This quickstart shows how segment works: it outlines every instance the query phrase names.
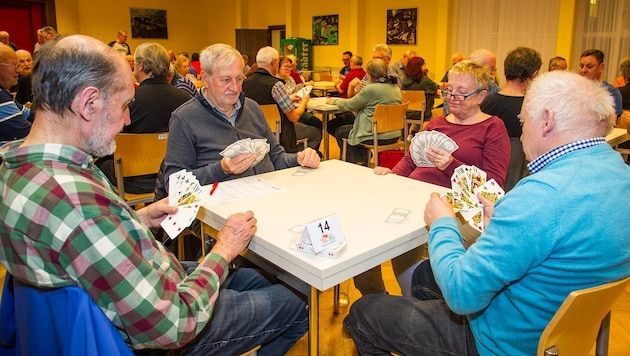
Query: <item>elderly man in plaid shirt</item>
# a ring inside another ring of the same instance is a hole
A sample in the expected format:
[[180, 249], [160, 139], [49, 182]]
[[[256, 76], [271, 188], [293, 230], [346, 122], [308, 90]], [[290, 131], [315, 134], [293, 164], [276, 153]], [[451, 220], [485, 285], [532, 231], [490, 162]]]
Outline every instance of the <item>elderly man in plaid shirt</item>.
[[115, 136], [130, 120], [128, 106], [135, 96], [131, 81], [114, 79], [131, 77], [130, 69], [123, 57], [98, 40], [83, 36], [69, 36], [41, 49], [33, 74], [34, 106], [38, 118], [25, 140], [8, 143], [0, 149], [3, 164], [0, 168], [0, 261], [14, 277], [25, 283], [44, 288], [57, 288], [74, 285], [84, 288], [115, 326], [132, 349], [178, 349], [187, 354], [240, 354], [260, 344], [259, 354], [283, 356], [308, 329], [308, 315], [305, 303], [285, 287], [268, 281], [252, 269], [229, 270], [228, 264], [249, 242], [256, 230], [256, 220], [251, 211], [232, 215], [219, 233], [218, 240], [212, 251], [199, 262], [184, 268], [152, 235], [149, 228], [158, 226], [165, 216], [178, 210], [162, 200], [136, 212], [116, 195], [102, 172], [92, 164], [93, 158], [114, 153]]

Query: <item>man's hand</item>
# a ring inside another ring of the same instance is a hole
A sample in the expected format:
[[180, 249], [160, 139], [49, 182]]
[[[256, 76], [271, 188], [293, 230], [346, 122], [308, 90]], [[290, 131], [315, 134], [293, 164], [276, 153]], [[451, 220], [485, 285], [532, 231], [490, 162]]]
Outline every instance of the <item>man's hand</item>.
[[493, 214], [494, 204], [493, 202], [489, 200], [480, 193], [476, 195], [479, 201], [483, 206], [484, 228], [488, 223]]
[[439, 193], [433, 192], [430, 199], [425, 207], [424, 216], [425, 223], [429, 226], [436, 220], [442, 217], [448, 216], [454, 218], [455, 218], [455, 214], [453, 210], [446, 197], [440, 197]]
[[251, 210], [244, 213], [237, 213], [232, 215], [227, 219], [225, 224], [218, 233], [215, 246], [213, 247], [212, 252], [221, 255], [229, 264], [242, 250], [246, 248], [253, 236], [257, 230], [257, 220]]
[[297, 160], [298, 164], [304, 167], [313, 168], [317, 168], [320, 163], [320, 158], [316, 151], [309, 147], [297, 153]]
[[393, 174], [393, 172], [390, 168], [378, 166], [374, 168], [374, 174], [378, 175], [382, 175]]
[[137, 211], [137, 215], [138, 215], [144, 225], [148, 227], [159, 227], [161, 222], [164, 220], [167, 215], [176, 213], [179, 207], [175, 206], [169, 206], [168, 203], [168, 197], [167, 197], [149, 205]]
[[232, 158], [227, 157], [223, 157], [221, 161], [221, 166], [224, 172], [229, 175], [233, 175], [240, 174], [244, 172], [250, 168], [254, 162], [256, 158], [255, 154], [248, 153], [244, 153], [239, 155]]

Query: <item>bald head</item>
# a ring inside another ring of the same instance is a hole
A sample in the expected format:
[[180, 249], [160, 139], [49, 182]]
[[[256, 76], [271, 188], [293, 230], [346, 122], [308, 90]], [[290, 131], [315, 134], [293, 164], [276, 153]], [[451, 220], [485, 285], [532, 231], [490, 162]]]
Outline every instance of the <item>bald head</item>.
[[0, 64], [2, 64], [0, 67], [0, 87], [8, 89], [17, 83], [18, 78], [18, 74], [16, 68], [18, 62], [17, 57], [15, 53], [12, 48], [4, 44], [0, 43]]
[[7, 45], [9, 44], [9, 33], [6, 31], [0, 31], [0, 43]]
[[22, 76], [30, 75], [32, 71], [33, 60], [30, 52], [26, 50], [20, 49], [15, 52], [18, 59], [18, 65], [17, 69], [19, 74]]
[[74, 35], [54, 40], [53, 44], [42, 47], [39, 58], [33, 70], [32, 76], [33, 90], [33, 109], [39, 109], [49, 111], [59, 115], [72, 112], [72, 103], [79, 92], [88, 87], [94, 87], [101, 91], [106, 97], [117, 91], [121, 91], [133, 84], [128, 81], [112, 80], [122, 75], [126, 77], [132, 76], [129, 65], [122, 56], [103, 42], [87, 36], [79, 35]]

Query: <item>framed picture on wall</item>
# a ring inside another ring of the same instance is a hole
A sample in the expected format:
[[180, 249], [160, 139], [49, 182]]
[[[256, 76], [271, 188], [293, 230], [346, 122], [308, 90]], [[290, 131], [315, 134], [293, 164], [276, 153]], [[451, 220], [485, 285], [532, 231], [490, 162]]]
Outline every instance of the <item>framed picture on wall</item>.
[[312, 42], [313, 45], [338, 45], [338, 15], [325, 15], [323, 16], [313, 16], [312, 29], [313, 29]]
[[132, 38], [145, 38], [164, 39], [168, 39], [167, 19], [166, 10], [134, 8], [130, 8], [130, 15]]
[[411, 8], [409, 9], [391, 9], [387, 10], [387, 23], [386, 44], [399, 44], [416, 45], [417, 14], [417, 8]]

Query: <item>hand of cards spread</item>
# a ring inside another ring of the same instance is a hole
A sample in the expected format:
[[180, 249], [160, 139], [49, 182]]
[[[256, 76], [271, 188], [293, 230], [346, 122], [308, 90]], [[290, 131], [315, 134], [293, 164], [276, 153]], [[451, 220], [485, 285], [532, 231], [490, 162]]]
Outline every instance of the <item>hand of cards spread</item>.
[[170, 175], [169, 182], [169, 205], [177, 205], [178, 209], [177, 213], [167, 216], [161, 225], [172, 240], [176, 237], [186, 228], [191, 224], [196, 217], [202, 201], [202, 195], [203, 191], [199, 182], [193, 174], [184, 170], [182, 170]]
[[270, 146], [267, 142], [267, 139], [256, 139], [246, 138], [237, 141], [233, 143], [220, 152], [220, 155], [226, 157], [233, 158], [241, 154], [248, 153], [256, 155], [256, 159], [252, 165], [252, 167], [255, 166], [263, 160], [265, 156], [270, 150]]
[[301, 98], [303, 98], [310, 95], [311, 90], [312, 92], [313, 86], [310, 85], [306, 85], [297, 91], [296, 94]]
[[449, 137], [442, 132], [430, 130], [432, 131], [421, 131], [414, 136], [409, 147], [412, 160], [418, 167], [427, 167], [436, 166], [426, 156], [426, 152], [430, 146], [440, 148], [450, 153], [452, 153], [460, 147]]
[[506, 193], [504, 191], [494, 179], [487, 180], [487, 173], [475, 166], [462, 165], [455, 169], [454, 173], [451, 178], [452, 191], [446, 194], [447, 198], [455, 210], [459, 212], [464, 219], [473, 227], [479, 231], [483, 231], [483, 206], [476, 197], [479, 192], [487, 199], [494, 203]]

